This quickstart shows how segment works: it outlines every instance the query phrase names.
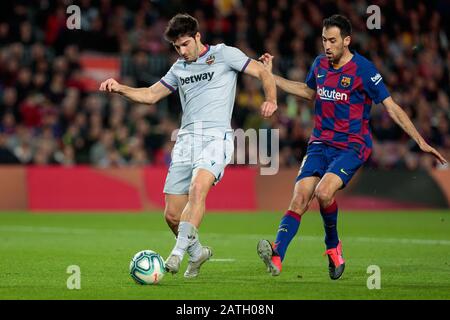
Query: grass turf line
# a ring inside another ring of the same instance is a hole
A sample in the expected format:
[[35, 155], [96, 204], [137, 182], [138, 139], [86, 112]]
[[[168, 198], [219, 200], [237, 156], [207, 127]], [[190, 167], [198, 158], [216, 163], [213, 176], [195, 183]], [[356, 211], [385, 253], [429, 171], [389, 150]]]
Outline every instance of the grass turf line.
[[[77, 214], [61, 215], [50, 214], [0, 213], [0, 299], [177, 299], [184, 300], [207, 299], [389, 299], [450, 299], [450, 211], [418, 212], [340, 212], [338, 227], [346, 261], [346, 270], [341, 280], [333, 281], [328, 278], [326, 257], [321, 256], [325, 249], [323, 242], [323, 228], [320, 216], [317, 212], [308, 213], [303, 217], [299, 232], [291, 244], [284, 261], [282, 274], [278, 277], [270, 277], [256, 254], [256, 243], [261, 238], [274, 239], [282, 213], [207, 214], [200, 229], [200, 239], [203, 244], [213, 247], [215, 261], [206, 262], [198, 279], [184, 279], [182, 274], [187, 266], [187, 258], [183, 261], [180, 273], [174, 276], [167, 274], [158, 286], [141, 286], [134, 283], [128, 273], [128, 264], [135, 252], [145, 249], [157, 250], [165, 259], [176, 241], [167, 227], [161, 213], [133, 214]], [[81, 269], [81, 290], [67, 290], [66, 283], [68, 276], [66, 270], [69, 265], [78, 265]], [[369, 290], [366, 285], [368, 265], [378, 265], [381, 269], [381, 290]]]

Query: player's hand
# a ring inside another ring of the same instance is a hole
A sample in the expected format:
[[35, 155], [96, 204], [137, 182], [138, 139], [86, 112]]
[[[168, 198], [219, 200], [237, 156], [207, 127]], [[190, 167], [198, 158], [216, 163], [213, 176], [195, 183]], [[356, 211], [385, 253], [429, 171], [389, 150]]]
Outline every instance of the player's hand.
[[277, 109], [277, 104], [274, 102], [269, 101], [265, 101], [261, 106], [261, 115], [265, 118], [267, 118], [273, 115], [273, 114]]
[[110, 78], [105, 81], [101, 83], [99, 90], [101, 91], [105, 91], [109, 92], [118, 93], [119, 91], [120, 84], [114, 79], [112, 78]]
[[448, 163], [447, 161], [437, 150], [426, 143], [422, 145], [421, 144], [420, 149], [424, 152], [429, 153], [433, 155], [442, 165], [444, 165]]
[[272, 65], [273, 67], [272, 61], [274, 57], [268, 53], [265, 53], [258, 59], [269, 72], [272, 72]]

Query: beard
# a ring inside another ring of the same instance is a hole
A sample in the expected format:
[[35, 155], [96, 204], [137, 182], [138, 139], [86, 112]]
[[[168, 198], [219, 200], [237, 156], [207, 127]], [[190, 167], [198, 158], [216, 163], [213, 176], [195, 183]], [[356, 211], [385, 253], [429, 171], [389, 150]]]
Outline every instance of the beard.
[[343, 49], [335, 53], [326, 54], [327, 57], [329, 61], [330, 62], [334, 64], [338, 64], [343, 55]]

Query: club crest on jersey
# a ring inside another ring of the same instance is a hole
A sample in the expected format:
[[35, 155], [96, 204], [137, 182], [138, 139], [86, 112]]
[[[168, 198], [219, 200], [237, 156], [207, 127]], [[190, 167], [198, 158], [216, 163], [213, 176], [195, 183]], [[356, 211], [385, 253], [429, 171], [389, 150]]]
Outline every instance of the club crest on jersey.
[[344, 76], [341, 79], [341, 86], [345, 88], [350, 86], [351, 82], [352, 79], [350, 77]]
[[213, 55], [211, 55], [207, 57], [206, 62], [209, 66], [210, 65], [213, 64], [215, 60], [215, 56]]
[[338, 87], [342, 89], [347, 89], [347, 90], [351, 88], [353, 84], [354, 80], [354, 76], [346, 74], [343, 74], [339, 76]]

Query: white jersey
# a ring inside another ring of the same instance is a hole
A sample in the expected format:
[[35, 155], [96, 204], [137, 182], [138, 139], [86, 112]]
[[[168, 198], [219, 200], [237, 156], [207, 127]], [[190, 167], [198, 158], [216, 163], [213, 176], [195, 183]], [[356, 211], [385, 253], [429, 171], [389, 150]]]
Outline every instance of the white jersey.
[[235, 97], [238, 72], [243, 72], [251, 60], [239, 49], [221, 44], [208, 46], [205, 52], [194, 62], [187, 62], [181, 58], [176, 61], [160, 82], [173, 92], [178, 89], [183, 112], [180, 130], [179, 134], [186, 133], [191, 133], [201, 125], [204, 134], [213, 135], [220, 133], [223, 138], [223, 133], [231, 130], [231, 120]]

